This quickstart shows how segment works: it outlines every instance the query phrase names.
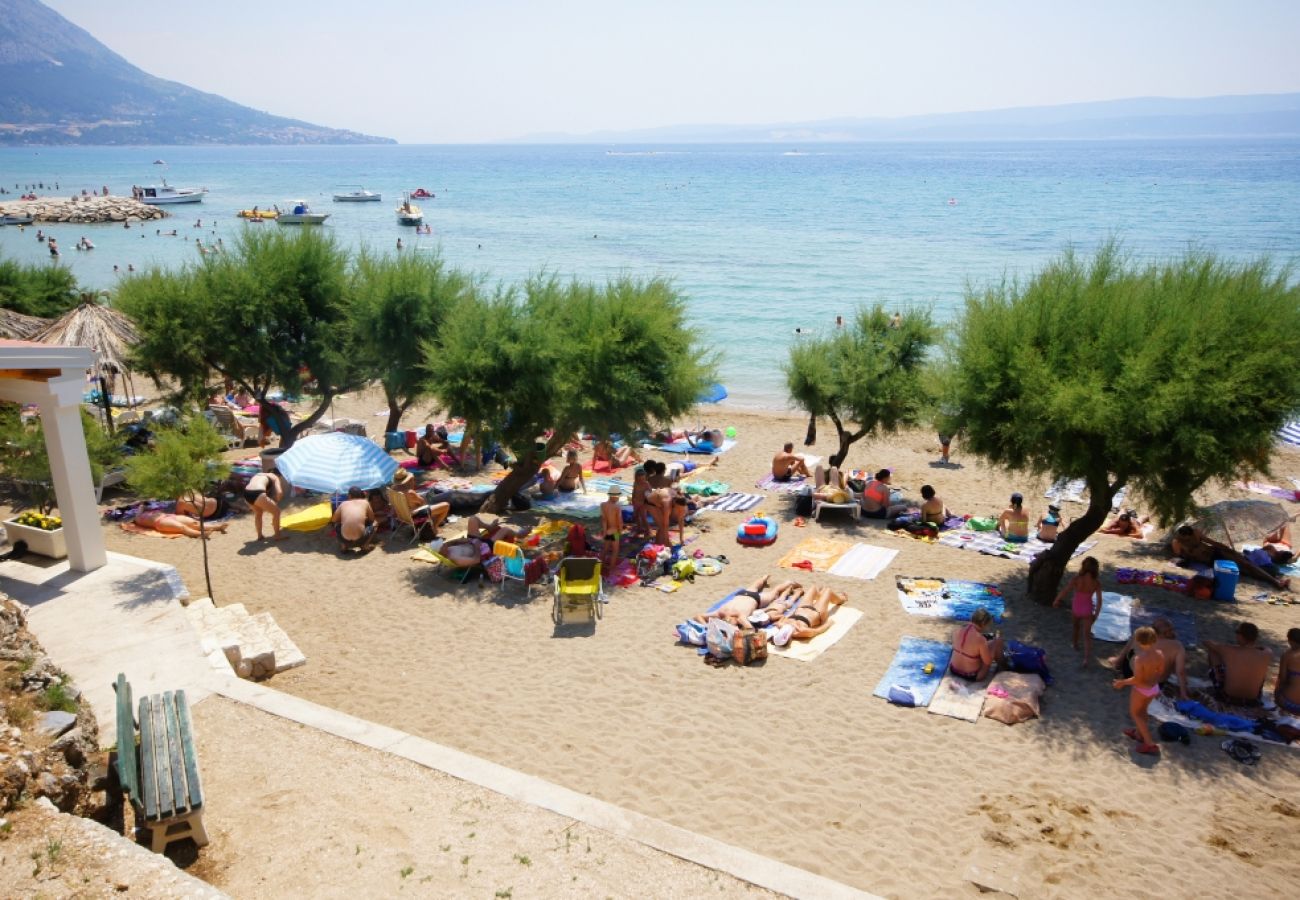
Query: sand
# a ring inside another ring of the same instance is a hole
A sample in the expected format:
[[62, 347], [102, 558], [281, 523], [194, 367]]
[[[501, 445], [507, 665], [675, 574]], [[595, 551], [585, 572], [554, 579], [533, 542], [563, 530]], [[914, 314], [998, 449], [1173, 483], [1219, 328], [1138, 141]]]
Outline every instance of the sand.
[[[1067, 610], [1043, 609], [1022, 597], [1026, 565], [885, 534], [878, 523], [833, 514], [797, 529], [789, 500], [774, 494], [757, 508], [781, 521], [780, 539], [768, 549], [741, 548], [733, 539], [738, 513], [703, 516], [710, 529], [690, 545], [731, 558], [725, 572], [668, 594], [639, 587], [615, 590], [595, 633], [555, 633], [548, 591], [456, 585], [413, 561], [404, 537], [363, 558], [339, 558], [327, 534], [296, 534], [277, 544], [254, 542], [252, 520], [245, 516], [210, 542], [216, 600], [269, 611], [308, 656], [308, 665], [275, 678], [272, 686], [413, 733], [877, 893], [913, 897], [975, 893], [965, 879], [969, 866], [1001, 864], [1033, 896], [1163, 896], [1170, 885], [1196, 885], [1198, 893], [1283, 894], [1294, 886], [1300, 838], [1294, 798], [1300, 795], [1300, 750], [1266, 748], [1259, 767], [1241, 768], [1208, 739], [1168, 749], [1160, 761], [1134, 756], [1119, 731], [1128, 724], [1125, 698], [1111, 690], [1109, 670], [1079, 670]], [[1007, 589], [1009, 635], [1046, 648], [1058, 681], [1043, 700], [1043, 719], [1011, 728], [985, 718], [974, 724], [889, 705], [870, 696], [904, 634], [946, 640], [952, 624], [903, 613], [892, 580], [898, 574], [991, 580]], [[763, 573], [843, 588], [864, 618], [814, 662], [774, 658], [754, 667], [713, 669], [672, 639], [672, 625]], [[1043, 484], [990, 469], [953, 447], [954, 468], [936, 467], [937, 441], [929, 432], [912, 432], [852, 448], [849, 468], [891, 467], [909, 497], [931, 482], [955, 512], [994, 516], [1014, 489], [1024, 491], [1032, 518], [1044, 511]], [[1151, 588], [1115, 585], [1114, 567], [1170, 568], [1152, 546], [1103, 535], [1093, 553], [1103, 562], [1103, 587], [1197, 614], [1201, 637], [1227, 639], [1242, 616], [1255, 621], [1276, 653], [1288, 627], [1300, 625], [1300, 606], [1202, 603]], [[739, 442], [712, 473], [738, 490], [751, 491], [780, 443], [804, 436], [805, 418], [710, 407], [708, 423], [737, 428]], [[902, 551], [878, 579], [863, 581], [778, 569], [775, 562], [803, 538], [815, 535], [873, 543]], [[203, 594], [200, 550], [195, 542], [134, 536], [107, 525], [109, 548], [176, 564], [192, 593]], [[364, 419], [378, 431], [382, 404], [372, 393], [336, 402], [335, 415]], [[1300, 454], [1283, 449], [1275, 460], [1273, 480], [1300, 475]], [[1203, 499], [1250, 495], [1232, 488], [1214, 487]], [[824, 427], [813, 453], [830, 454], [832, 434]]]

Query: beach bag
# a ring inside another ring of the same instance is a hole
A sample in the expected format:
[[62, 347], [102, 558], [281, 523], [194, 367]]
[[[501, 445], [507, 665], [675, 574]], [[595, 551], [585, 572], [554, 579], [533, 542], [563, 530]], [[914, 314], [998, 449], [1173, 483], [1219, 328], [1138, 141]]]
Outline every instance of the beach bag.
[[529, 497], [525, 494], [521, 492], [515, 494], [510, 501], [511, 508], [516, 511], [526, 511], [531, 509], [532, 503]]
[[967, 523], [970, 530], [981, 532], [990, 532], [996, 530], [996, 520], [992, 518], [971, 518]]
[[676, 632], [680, 642], [696, 646], [706, 646], [707, 627], [703, 624], [690, 619], [676, 626]]
[[921, 522], [916, 522], [907, 525], [905, 529], [910, 535], [927, 538], [938, 538], [938, 527], [931, 523]]
[[1214, 589], [1214, 582], [1213, 578], [1203, 575], [1196, 575], [1190, 579], [1187, 591], [1188, 595], [1196, 599], [1204, 600], [1208, 600], [1212, 598]]
[[767, 658], [767, 640], [766, 631], [754, 629], [747, 630], [737, 629], [733, 638], [732, 652], [733, 660], [742, 665], [747, 665], [757, 660]]
[[847, 485], [849, 489], [858, 494], [860, 494], [865, 491], [867, 482], [863, 479], [857, 478], [849, 478], [847, 481]]
[[1006, 643], [1005, 654], [1010, 670], [1014, 672], [1029, 673], [1040, 675], [1047, 686], [1053, 682], [1046, 662], [1046, 653], [1044, 649], [1027, 645], [1011, 640]]
[[734, 639], [738, 630], [736, 626], [722, 619], [715, 618], [709, 620], [706, 637], [706, 646], [708, 650], [708, 654], [716, 659], [726, 659], [732, 656]]
[[504, 581], [505, 573], [505, 562], [500, 556], [493, 556], [484, 563], [484, 569], [490, 581], [498, 584]]
[[813, 512], [813, 493], [811, 487], [805, 487], [800, 489], [796, 496], [795, 505], [795, 512], [797, 516], [806, 517], [812, 516]]
[[1190, 744], [1190, 731], [1180, 723], [1169, 721], [1161, 723], [1158, 729], [1158, 734], [1161, 740], [1167, 742], [1178, 742], [1186, 745]]
[[672, 576], [674, 580], [681, 581], [694, 581], [695, 573], [695, 560], [687, 558], [678, 561], [672, 564]]

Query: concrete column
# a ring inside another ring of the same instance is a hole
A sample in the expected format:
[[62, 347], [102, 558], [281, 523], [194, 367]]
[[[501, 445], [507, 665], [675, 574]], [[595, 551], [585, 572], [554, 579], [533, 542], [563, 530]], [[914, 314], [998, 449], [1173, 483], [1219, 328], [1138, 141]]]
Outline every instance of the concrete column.
[[81, 396], [84, 385], [84, 374], [76, 370], [63, 370], [63, 375], [48, 380], [48, 394], [39, 401], [43, 431], [58, 508], [63, 523], [70, 567], [75, 571], [88, 572], [107, 564], [106, 554], [80, 413]]

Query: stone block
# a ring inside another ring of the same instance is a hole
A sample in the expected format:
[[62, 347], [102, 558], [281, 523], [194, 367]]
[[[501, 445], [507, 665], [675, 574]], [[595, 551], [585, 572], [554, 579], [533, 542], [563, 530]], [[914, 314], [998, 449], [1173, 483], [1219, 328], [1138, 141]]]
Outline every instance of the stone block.
[[73, 728], [76, 722], [76, 716], [71, 713], [56, 710], [44, 713], [37, 724], [37, 731], [47, 736], [58, 737]]

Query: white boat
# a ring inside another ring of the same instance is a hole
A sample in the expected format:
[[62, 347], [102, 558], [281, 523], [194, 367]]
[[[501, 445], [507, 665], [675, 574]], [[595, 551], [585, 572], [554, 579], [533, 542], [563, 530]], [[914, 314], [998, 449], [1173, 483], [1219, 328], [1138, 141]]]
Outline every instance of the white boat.
[[404, 197], [403, 203], [396, 208], [396, 214], [398, 223], [402, 225], [417, 225], [423, 222], [423, 213], [419, 206], [411, 202], [409, 192]]
[[323, 224], [328, 217], [329, 213], [318, 213], [312, 212], [307, 202], [300, 199], [285, 201], [289, 211], [281, 211], [276, 220], [281, 224], [299, 224], [316, 225]]
[[207, 188], [178, 188], [167, 184], [165, 178], [161, 185], [146, 186], [139, 188], [140, 194], [138, 199], [148, 205], [164, 205], [202, 202], [204, 196], [207, 192]]
[[358, 187], [352, 190], [342, 191], [333, 194], [333, 200], [336, 202], [377, 202], [382, 200], [382, 196], [380, 193], [367, 190], [361, 187]]

